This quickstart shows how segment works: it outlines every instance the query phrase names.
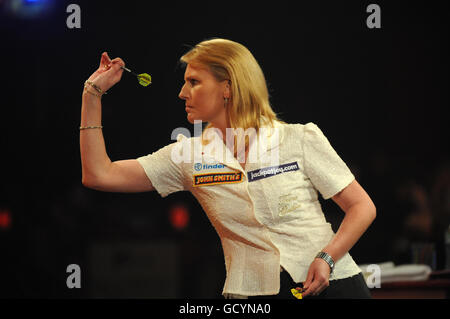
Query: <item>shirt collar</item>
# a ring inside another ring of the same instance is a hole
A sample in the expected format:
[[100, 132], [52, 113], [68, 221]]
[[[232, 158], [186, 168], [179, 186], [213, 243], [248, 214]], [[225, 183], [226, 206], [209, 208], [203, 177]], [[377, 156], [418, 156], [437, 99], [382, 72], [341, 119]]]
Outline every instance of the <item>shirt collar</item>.
[[[279, 155], [279, 145], [281, 144], [283, 137], [282, 123], [275, 120], [273, 123], [273, 127], [263, 119], [263, 124], [260, 128], [257, 139], [249, 130], [251, 140], [247, 163], [260, 163], [267, 162], [269, 166], [274, 166], [278, 165]], [[224, 143], [220, 133], [218, 133], [216, 129], [213, 129], [208, 132], [206, 137], [212, 141], [208, 144], [202, 146], [202, 156], [205, 161], [218, 162], [243, 172], [244, 171], [238, 160], [233, 155], [233, 153]]]

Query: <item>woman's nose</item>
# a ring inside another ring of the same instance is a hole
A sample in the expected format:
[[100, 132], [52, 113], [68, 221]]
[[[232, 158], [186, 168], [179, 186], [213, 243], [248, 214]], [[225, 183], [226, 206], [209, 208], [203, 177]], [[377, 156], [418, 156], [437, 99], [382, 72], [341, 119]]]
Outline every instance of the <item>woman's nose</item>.
[[179, 96], [180, 99], [185, 100], [187, 99], [187, 95], [185, 91], [185, 85], [183, 85], [180, 91], [178, 96]]

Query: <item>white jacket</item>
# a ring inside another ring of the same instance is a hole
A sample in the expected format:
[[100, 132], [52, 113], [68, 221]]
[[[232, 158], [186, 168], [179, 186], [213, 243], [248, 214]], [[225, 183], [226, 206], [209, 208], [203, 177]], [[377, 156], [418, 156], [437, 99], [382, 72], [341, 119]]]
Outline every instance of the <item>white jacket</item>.
[[[305, 280], [310, 265], [316, 254], [326, 246], [334, 235], [330, 225], [326, 221], [318, 199], [318, 190], [326, 200], [338, 193], [354, 180], [354, 176], [332, 147], [316, 124], [288, 124], [276, 122], [274, 128], [264, 126], [261, 130], [259, 143], [251, 143], [249, 157], [244, 170], [219, 137], [206, 147], [201, 147], [200, 137], [187, 138], [180, 134], [177, 141], [149, 155], [138, 158], [154, 187], [162, 197], [177, 191], [188, 190], [196, 197], [220, 237], [224, 253], [227, 274], [223, 294], [256, 295], [276, 295], [280, 288], [280, 265], [289, 273], [295, 282], [301, 282]], [[361, 271], [347, 252], [336, 264], [330, 280], [346, 278], [357, 274]]]

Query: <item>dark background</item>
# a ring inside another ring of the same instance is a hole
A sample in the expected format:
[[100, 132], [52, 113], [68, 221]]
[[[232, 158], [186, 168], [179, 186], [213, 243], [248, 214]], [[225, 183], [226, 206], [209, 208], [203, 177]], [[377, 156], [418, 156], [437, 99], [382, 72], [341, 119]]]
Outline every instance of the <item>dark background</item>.
[[[350, 252], [358, 264], [393, 261], [397, 264], [417, 262], [411, 252], [415, 243], [430, 244], [434, 250], [433, 269], [445, 268], [444, 235], [449, 223], [449, 170], [447, 116], [449, 101], [448, 1], [332, 1], [290, 2], [222, 3], [130, 1], [4, 1], [0, 3], [1, 61], [0, 156], [1, 160], [0, 227], [0, 296], [37, 298], [106, 297], [165, 297], [220, 298], [225, 276], [225, 268], [219, 239], [199, 205], [190, 193], [176, 193], [163, 200], [157, 193], [129, 194], [102, 193], [82, 187], [78, 132], [83, 83], [98, 66], [101, 53], [107, 51], [110, 57], [121, 57], [133, 71], [151, 73], [154, 81], [150, 87], [141, 87], [129, 73], [103, 97], [103, 125], [108, 154], [112, 160], [135, 158], [152, 152], [169, 143], [172, 130], [178, 127], [193, 129], [186, 119], [184, 104], [177, 96], [182, 83], [183, 71], [178, 64], [179, 57], [197, 42], [213, 37], [227, 38], [246, 45], [259, 62], [266, 76], [274, 109], [287, 123], [317, 123], [377, 205], [377, 220]], [[81, 8], [81, 29], [69, 29], [66, 24], [68, 3], [78, 3]], [[372, 2], [381, 6], [381, 29], [368, 29], [366, 8]], [[81, 289], [67, 289], [68, 264], [78, 264], [81, 269]], [[170, 222], [171, 211], [181, 205], [190, 218], [186, 228], [178, 229]], [[326, 216], [336, 230], [343, 215], [332, 201], [322, 201]], [[42, 5], [45, 10], [35, 15], [27, 15], [31, 7]], [[12, 3], [19, 3], [21, 10], [12, 10]]]

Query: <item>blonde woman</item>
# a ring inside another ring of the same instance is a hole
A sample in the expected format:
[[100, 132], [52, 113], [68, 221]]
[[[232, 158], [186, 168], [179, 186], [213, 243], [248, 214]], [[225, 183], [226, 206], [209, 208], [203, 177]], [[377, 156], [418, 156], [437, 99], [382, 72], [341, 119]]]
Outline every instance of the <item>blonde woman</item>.
[[[179, 135], [178, 140], [149, 155], [134, 159], [111, 162], [107, 154], [101, 128], [101, 95], [120, 80], [125, 64], [121, 58], [110, 59], [104, 52], [99, 67], [86, 82], [83, 94], [80, 133], [83, 184], [87, 187], [107, 192], [142, 192], [156, 190], [163, 197], [178, 191], [188, 190], [197, 198], [220, 237], [225, 258], [226, 278], [222, 295], [233, 298], [261, 297], [278, 298], [294, 298], [291, 289], [300, 287], [304, 297], [317, 298], [371, 298], [358, 267], [348, 252], [375, 219], [376, 209], [370, 198], [315, 124], [288, 124], [279, 120], [269, 104], [269, 96], [263, 72], [250, 51], [241, 44], [226, 39], [212, 39], [201, 42], [180, 58], [186, 66], [184, 81], [179, 96], [184, 102], [189, 123], [200, 121], [209, 123], [201, 136], [189, 138]], [[346, 213], [336, 235], [326, 221], [318, 200], [318, 192], [326, 199], [330, 198]]]

